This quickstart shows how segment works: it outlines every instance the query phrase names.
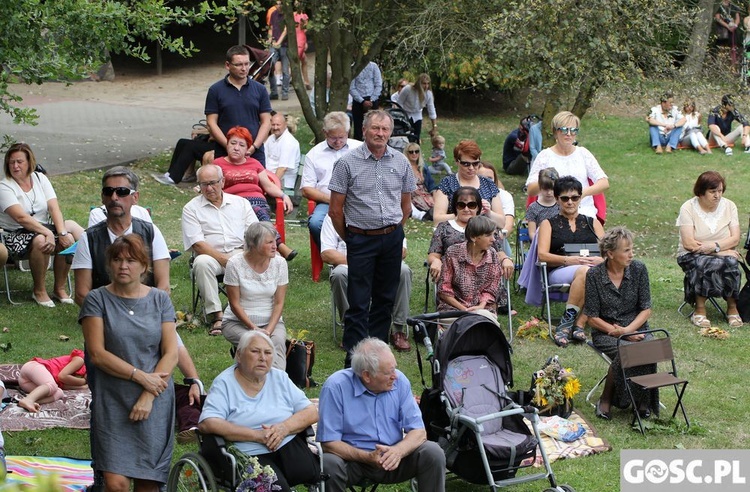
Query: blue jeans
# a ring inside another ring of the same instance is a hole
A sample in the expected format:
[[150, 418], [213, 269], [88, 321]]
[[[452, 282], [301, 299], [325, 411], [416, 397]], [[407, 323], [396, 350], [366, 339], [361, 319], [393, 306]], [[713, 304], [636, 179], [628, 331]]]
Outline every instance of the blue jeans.
[[313, 239], [320, 249], [320, 238], [323, 221], [328, 213], [329, 208], [329, 204], [325, 203], [318, 203], [308, 220], [308, 227]]
[[349, 306], [344, 318], [345, 327], [342, 342], [347, 354], [345, 365], [348, 367], [351, 349], [361, 340], [368, 337], [376, 337], [388, 343], [388, 337], [392, 320], [391, 316], [400, 280], [402, 248], [404, 236], [403, 228], [399, 225], [392, 233], [382, 235], [368, 236], [347, 231], [346, 235], [348, 272], [349, 280], [347, 294]]
[[278, 95], [277, 79], [275, 73], [275, 63], [280, 60], [282, 64], [282, 95], [287, 96], [289, 92], [290, 76], [290, 66], [286, 46], [282, 46], [278, 48], [270, 48], [272, 56], [270, 76], [270, 95]]
[[649, 126], [649, 130], [651, 145], [653, 147], [661, 146], [664, 147], [668, 145], [674, 149], [676, 149], [679, 143], [682, 130], [680, 127], [675, 128], [667, 135], [663, 135], [659, 132], [659, 128], [656, 126]]

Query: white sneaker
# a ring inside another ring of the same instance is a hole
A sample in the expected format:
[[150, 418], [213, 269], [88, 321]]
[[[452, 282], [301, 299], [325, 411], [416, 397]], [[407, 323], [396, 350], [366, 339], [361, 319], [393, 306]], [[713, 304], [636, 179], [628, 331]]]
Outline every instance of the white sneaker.
[[749, 154], [750, 154], [750, 147], [745, 147], [744, 152], [744, 153]]
[[733, 155], [733, 151], [731, 147], [726, 147], [725, 150], [725, 155], [729, 156]]
[[152, 175], [156, 181], [162, 184], [167, 185], [175, 185], [174, 181], [172, 179], [169, 175], [169, 173], [160, 174], [156, 173], [153, 173]]

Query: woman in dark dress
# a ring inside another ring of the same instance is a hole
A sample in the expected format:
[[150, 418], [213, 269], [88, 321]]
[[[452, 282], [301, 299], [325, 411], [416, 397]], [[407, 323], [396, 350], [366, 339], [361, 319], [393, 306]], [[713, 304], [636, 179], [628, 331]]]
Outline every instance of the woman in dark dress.
[[554, 194], [560, 209], [560, 215], [542, 222], [538, 230], [538, 243], [537, 252], [539, 261], [546, 262], [550, 269], [548, 277], [550, 284], [570, 284], [570, 289], [565, 311], [560, 324], [555, 330], [554, 340], [557, 346], [566, 347], [571, 338], [576, 341], [584, 342], [586, 338], [584, 330], [585, 318], [579, 315], [584, 302], [586, 274], [589, 268], [599, 264], [603, 261], [601, 257], [593, 256], [567, 256], [564, 249], [566, 244], [596, 243], [604, 232], [600, 222], [588, 216], [579, 214], [579, 205], [582, 195], [582, 185], [577, 179], [570, 176], [564, 176], [555, 181]]
[[167, 480], [171, 461], [174, 436], [174, 389], [171, 374], [177, 362], [177, 340], [175, 328], [175, 313], [168, 293], [145, 285], [140, 281], [148, 269], [149, 255], [141, 237], [134, 233], [117, 238], [106, 250], [106, 260], [112, 283], [91, 291], [86, 297], [78, 319], [82, 325], [88, 362], [87, 371], [92, 394], [91, 427], [92, 466], [96, 474], [103, 475], [107, 491], [128, 491], [133, 480], [135, 492], [157, 492]]
[[[601, 397], [596, 406], [596, 417], [609, 420], [611, 405], [626, 409], [630, 404], [619, 361], [617, 349], [618, 338], [629, 333], [634, 334], [620, 343], [625, 344], [635, 343], [652, 337], [638, 332], [649, 330], [648, 322], [651, 314], [651, 304], [648, 274], [644, 264], [633, 259], [633, 234], [624, 227], [615, 227], [604, 235], [599, 244], [604, 262], [590, 269], [586, 276], [586, 288], [584, 314], [588, 316], [588, 322], [592, 329], [592, 341], [594, 346], [609, 356], [612, 360]], [[647, 418], [652, 411], [658, 411], [658, 390], [645, 391], [633, 386], [634, 399], [638, 402], [638, 411], [642, 418]], [[628, 377], [652, 373], [656, 370], [652, 365], [628, 369]]]

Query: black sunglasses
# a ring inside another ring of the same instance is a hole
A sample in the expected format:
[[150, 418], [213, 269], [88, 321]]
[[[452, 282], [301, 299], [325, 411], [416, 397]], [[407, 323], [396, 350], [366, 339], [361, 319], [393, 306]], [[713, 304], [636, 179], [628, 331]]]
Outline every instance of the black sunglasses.
[[457, 202], [456, 205], [457, 210], [462, 210], [466, 208], [469, 208], [470, 210], [474, 210], [478, 208], [478, 204], [475, 200], [471, 202]]
[[559, 196], [559, 198], [562, 202], [567, 203], [568, 201], [577, 202], [581, 199], [581, 195], [574, 195], [572, 196]]
[[420, 150], [408, 150], [410, 151], [406, 151], [410, 154], [419, 154], [420, 152]]
[[111, 197], [113, 193], [116, 193], [118, 197], [126, 197], [136, 193], [136, 190], [131, 189], [127, 187], [102, 187], [102, 195], [106, 197]]
[[473, 167], [477, 168], [481, 166], [481, 161], [464, 161], [458, 160], [459, 164], [464, 167]]

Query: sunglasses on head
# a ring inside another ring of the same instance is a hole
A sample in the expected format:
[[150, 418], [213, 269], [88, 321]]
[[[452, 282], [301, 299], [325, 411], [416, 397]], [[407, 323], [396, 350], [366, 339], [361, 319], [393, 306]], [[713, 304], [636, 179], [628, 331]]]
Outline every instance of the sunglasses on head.
[[420, 150], [418, 149], [414, 150], [408, 150], [408, 153], [411, 154], [419, 154], [420, 152]]
[[481, 166], [481, 161], [462, 161], [458, 160], [459, 164], [464, 167], [468, 168], [469, 167], [473, 167], [477, 168]]
[[580, 200], [581, 196], [582, 195], [576, 195], [568, 196], [562, 195], [558, 197], [562, 202], [566, 203], [570, 201], [574, 202], [578, 202]]
[[466, 208], [473, 210], [477, 209], [479, 205], [476, 201], [468, 202], [462, 202], [458, 201], [456, 205], [457, 210], [462, 210]]
[[563, 134], [576, 135], [580, 132], [578, 127], [559, 127], [555, 129]]
[[111, 197], [113, 193], [116, 193], [118, 197], [126, 197], [136, 193], [136, 190], [131, 189], [127, 187], [102, 187], [102, 195], [106, 197]]

